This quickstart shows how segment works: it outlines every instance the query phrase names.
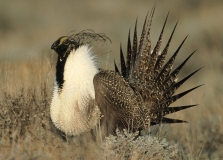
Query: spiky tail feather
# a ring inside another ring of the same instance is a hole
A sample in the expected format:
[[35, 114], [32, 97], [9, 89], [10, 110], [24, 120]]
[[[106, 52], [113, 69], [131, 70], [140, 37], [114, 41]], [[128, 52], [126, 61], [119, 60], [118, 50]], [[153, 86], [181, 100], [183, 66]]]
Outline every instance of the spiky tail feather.
[[119, 70], [115, 62], [115, 70], [125, 78], [133, 89], [140, 93], [147, 107], [145, 115], [150, 116], [150, 125], [162, 123], [182, 123], [187, 122], [183, 120], [173, 119], [163, 117], [169, 114], [183, 110], [198, 105], [190, 105], [174, 107], [169, 107], [169, 105], [182, 97], [188, 93], [196, 89], [201, 86], [201, 85], [188, 90], [181, 93], [173, 96], [173, 95], [178, 88], [192, 76], [200, 70], [201, 68], [193, 72], [180, 81], [176, 83], [176, 78], [178, 74], [183, 67], [195, 52], [195, 51], [190, 54], [173, 72], [172, 70], [173, 64], [181, 48], [188, 36], [186, 36], [171, 58], [170, 58], [166, 64], [164, 64], [165, 58], [167, 54], [172, 38], [177, 26], [178, 22], [177, 22], [163, 51], [159, 55], [162, 38], [166, 24], [169, 14], [168, 13], [163, 26], [158, 40], [152, 52], [151, 51], [151, 47], [150, 34], [152, 19], [155, 11], [155, 7], [153, 7], [150, 13], [149, 19], [147, 21], [148, 13], [147, 13], [143, 27], [142, 32], [139, 43], [138, 44], [137, 29], [137, 20], [136, 20], [133, 39], [133, 43], [131, 43], [130, 34], [129, 30], [128, 39], [127, 50], [126, 63], [125, 61], [123, 52], [120, 46], [120, 53], [121, 73]]

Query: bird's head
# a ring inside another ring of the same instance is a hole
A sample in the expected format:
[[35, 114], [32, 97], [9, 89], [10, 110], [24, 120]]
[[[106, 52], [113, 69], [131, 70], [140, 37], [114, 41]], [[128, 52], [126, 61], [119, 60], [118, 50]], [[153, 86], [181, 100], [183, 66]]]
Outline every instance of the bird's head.
[[77, 44], [74, 40], [67, 36], [63, 36], [59, 38], [52, 44], [51, 49], [53, 49], [59, 56], [63, 57], [68, 49], [70, 50], [75, 49], [79, 47], [78, 42]]
[[63, 36], [59, 38], [52, 44], [51, 49], [53, 49], [60, 57], [64, 57], [64, 54], [65, 56], [68, 50], [68, 52], [74, 49], [76, 50], [78, 48], [83, 45], [90, 45], [94, 42], [98, 41], [99, 42], [106, 43], [104, 42], [108, 41], [112, 42], [110, 40], [105, 34], [101, 33], [95, 33], [94, 31], [90, 30], [84, 30], [78, 33], [74, 34], [73, 34], [69, 36]]

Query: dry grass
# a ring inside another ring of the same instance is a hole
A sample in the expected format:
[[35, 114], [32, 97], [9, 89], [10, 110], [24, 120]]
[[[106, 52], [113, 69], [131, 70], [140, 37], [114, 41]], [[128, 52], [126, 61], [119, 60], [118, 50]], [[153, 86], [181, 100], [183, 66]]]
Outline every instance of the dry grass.
[[132, 160], [144, 160], [148, 159], [153, 160], [165, 159], [166, 160], [177, 159], [178, 157], [177, 153], [178, 153], [177, 145], [172, 145], [174, 146], [169, 145], [163, 137], [159, 138], [155, 136], [147, 135], [136, 137], [138, 136], [138, 132], [134, 133], [128, 133], [127, 129], [122, 132], [121, 132], [117, 129], [116, 132], [117, 136], [110, 135], [110, 136], [105, 138], [107, 139], [102, 144], [99, 151], [99, 158], [102, 160], [106, 159], [107, 160], [119, 159]]

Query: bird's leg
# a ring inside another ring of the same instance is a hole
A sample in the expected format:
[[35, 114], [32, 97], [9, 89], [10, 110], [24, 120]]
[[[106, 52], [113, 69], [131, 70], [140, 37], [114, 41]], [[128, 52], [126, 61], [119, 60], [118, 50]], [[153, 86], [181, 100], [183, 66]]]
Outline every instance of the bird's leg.
[[66, 137], [67, 147], [68, 145], [68, 137], [67, 133], [65, 133]]
[[100, 141], [102, 144], [102, 140], [101, 127], [100, 128], [101, 124], [100, 122], [102, 121], [99, 120], [98, 130]]

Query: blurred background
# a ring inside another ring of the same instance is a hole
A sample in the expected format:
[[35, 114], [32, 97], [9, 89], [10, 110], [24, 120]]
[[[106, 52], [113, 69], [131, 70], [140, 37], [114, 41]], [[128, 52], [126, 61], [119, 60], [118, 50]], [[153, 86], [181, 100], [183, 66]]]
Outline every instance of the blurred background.
[[85, 29], [91, 29], [98, 33], [104, 33], [111, 39], [112, 43], [102, 44], [96, 45], [93, 49], [98, 58], [99, 66], [107, 68], [113, 68], [113, 62], [115, 58], [119, 64], [119, 48], [121, 43], [126, 53], [126, 44], [129, 29], [134, 30], [134, 23], [138, 16], [138, 34], [141, 35], [141, 30], [146, 14], [156, 2], [156, 10], [153, 19], [151, 34], [152, 46], [155, 45], [168, 11], [170, 14], [164, 34], [162, 49], [169, 37], [176, 22], [180, 20], [172, 41], [169, 52], [169, 57], [174, 52], [184, 38], [189, 34], [188, 38], [176, 60], [175, 67], [192, 52], [197, 49], [196, 53], [190, 60], [180, 74], [178, 79], [182, 79], [187, 74], [203, 66], [205, 67], [186, 83], [181, 88], [178, 92], [188, 89], [200, 84], [205, 84], [205, 85], [189, 94], [174, 104], [175, 106], [185, 104], [199, 104], [199, 106], [171, 115], [172, 118], [178, 118], [188, 120], [190, 124], [176, 125], [171, 125], [168, 130], [167, 135], [171, 142], [179, 143], [183, 150], [191, 155], [190, 159], [203, 157], [216, 158], [223, 158], [221, 151], [223, 148], [223, 110], [222, 106], [223, 102], [222, 96], [223, 84], [223, 1], [219, 0], [212, 1], [192, 0], [170, 0], [166, 1], [158, 0], [154, 1], [144, 0], [103, 0], [87, 1], [67, 0], [63, 1], [57, 0], [46, 0], [31, 1], [27, 0], [15, 1], [0, 1], [0, 88], [2, 92], [9, 92], [15, 95], [20, 88], [38, 87], [44, 83], [52, 88], [53, 84], [55, 70], [54, 69], [57, 55], [49, 49], [53, 42], [61, 36], [66, 35], [75, 30], [78, 32]]
[[[127, 35], [130, 27], [133, 31], [135, 20], [138, 17], [139, 24], [139, 31], [141, 31], [142, 24], [147, 11], [156, 3], [156, 10], [152, 27], [152, 38], [154, 43], [156, 41], [167, 13], [170, 12], [168, 23], [165, 36], [168, 37], [176, 21], [179, 20], [179, 25], [176, 33], [174, 37], [175, 39], [173, 43], [179, 44], [179, 41], [189, 34], [189, 39], [184, 49], [191, 51], [194, 49], [199, 49], [199, 54], [209, 53], [212, 55], [220, 52], [222, 48], [223, 35], [222, 28], [222, 1], [205, 1], [200, 0], [176, 1], [172, 0], [164, 1], [159, 0], [155, 1], [141, 0], [137, 1], [131, 0], [126, 0], [120, 1], [116, 0], [110, 1], [106, 0], [88, 1], [84, 0], [82, 1], [68, 0], [64, 1], [54, 0], [43, 1], [45, 0], [33, 1], [23, 0], [18, 2], [17, 1], [0, 1], [0, 34], [1, 38], [0, 55], [1, 60], [14, 59], [23, 59], [28, 55], [36, 56], [44, 52], [49, 52], [51, 44], [59, 37], [63, 35], [67, 35], [70, 31], [76, 30], [78, 32], [84, 29], [92, 29], [96, 32], [101, 32], [106, 34], [112, 40], [112, 44], [107, 45], [108, 49], [114, 51], [109, 55], [114, 55], [118, 53], [120, 43], [125, 44]], [[213, 53], [213, 47], [215, 50]]]

